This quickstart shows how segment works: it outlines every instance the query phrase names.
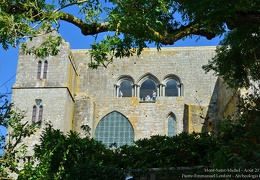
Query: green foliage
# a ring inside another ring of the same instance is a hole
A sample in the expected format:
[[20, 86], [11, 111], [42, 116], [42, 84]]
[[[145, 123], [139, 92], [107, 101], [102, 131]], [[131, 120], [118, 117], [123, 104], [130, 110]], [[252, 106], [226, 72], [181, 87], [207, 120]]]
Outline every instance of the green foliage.
[[217, 151], [217, 145], [215, 139], [211, 136], [207, 134], [199, 133], [194, 133], [190, 134], [182, 133], [172, 137], [162, 136], [153, 136], [149, 139], [145, 139], [137, 140], [133, 146], [125, 146], [121, 147], [120, 152], [125, 159], [124, 164], [128, 164], [127, 169], [137, 169], [160, 168], [178, 167], [187, 166], [192, 167], [194, 166], [207, 165], [211, 162], [209, 161], [212, 152]]
[[18, 179], [83, 179], [106, 179], [110, 178], [115, 179], [121, 179], [123, 176], [123, 172], [117, 167], [116, 163], [112, 163], [116, 160], [112, 158], [113, 151], [108, 149], [101, 143], [87, 137], [82, 138], [81, 139], [77, 133], [70, 131], [66, 136], [59, 130], [54, 130], [49, 124], [44, 133], [41, 137], [41, 143], [35, 146], [35, 160], [40, 162], [35, 166], [29, 163], [21, 172]]
[[[47, 34], [59, 29], [60, 25], [60, 21], [65, 21], [79, 28], [83, 35], [96, 35], [103, 32], [114, 32], [114, 34], [109, 36], [98, 42], [94, 41], [91, 50], [92, 61], [89, 65], [94, 69], [101, 65], [106, 66], [113, 61], [113, 57], [121, 57], [130, 56], [136, 53], [138, 55], [150, 44], [154, 45], [159, 49], [164, 45], [172, 44], [178, 40], [193, 36], [204, 37], [211, 39], [219, 35], [228, 34], [222, 43], [223, 47], [219, 48], [216, 56], [205, 69], [208, 71], [213, 70], [218, 74], [223, 76], [231, 84], [235, 86], [240, 86], [247, 85], [248, 81], [247, 76], [252, 76], [253, 79], [259, 79], [257, 71], [259, 62], [259, 8], [260, 0], [232, 0], [228, 1], [222, 0], [203, 0], [194, 2], [193, 0], [180, 1], [172, 0], [161, 0], [157, 1], [145, 0], [108, 0], [100, 2], [96, 0], [91, 1], [71, 0], [45, 1], [41, 0], [33, 1], [4, 0], [0, 2], [0, 42], [5, 50], [10, 46], [16, 46], [22, 42], [29, 39]], [[42, 57], [58, 54], [58, 48], [61, 42], [59, 38], [55, 39], [51, 37], [39, 47], [31, 47], [27, 50], [25, 45], [22, 45], [22, 49], [27, 53]], [[70, 8], [72, 7], [77, 10], [70, 14]], [[236, 79], [240, 79], [246, 82], [240, 82]], [[230, 32], [225, 32], [228, 27]]]
[[203, 67], [206, 71], [213, 70], [215, 71], [216, 75], [222, 76], [227, 83], [232, 87], [249, 87], [252, 81], [257, 81], [260, 77], [259, 71], [260, 67], [260, 44], [259, 25], [250, 25], [252, 26], [246, 25], [248, 26], [243, 26], [234, 30], [226, 35], [225, 39], [221, 42], [221, 46], [218, 47], [216, 52], [217, 52], [216, 56], [212, 59], [208, 65]]
[[[258, 130], [260, 125], [259, 102], [259, 97], [248, 96], [247, 103], [240, 105], [240, 115], [237, 121], [232, 121], [228, 118], [218, 124], [218, 138], [205, 133], [194, 133], [190, 134], [184, 133], [179, 134], [173, 137], [161, 136], [153, 136], [148, 139], [141, 139], [135, 142], [133, 146], [126, 145], [116, 149], [108, 149], [103, 144], [88, 137], [80, 137], [77, 133], [72, 131], [65, 135], [59, 130], [54, 130], [51, 125], [48, 125], [41, 137], [40, 144], [35, 146], [35, 154], [30, 160], [24, 162], [24, 167], [21, 171], [16, 171], [19, 175], [18, 179], [105, 179], [107, 178], [120, 179], [124, 178], [124, 173], [130, 170], [137, 177], [141, 177], [150, 172], [152, 168], [162, 168], [159, 172], [162, 175], [177, 175], [184, 172], [177, 167], [190, 167], [193, 172], [199, 166], [218, 168], [257, 168], [260, 160], [259, 157], [260, 148], [259, 144], [260, 140]], [[14, 163], [9, 166], [17, 167], [17, 162], [11, 158]], [[252, 99], [254, 103], [250, 103]]]
[[10, 112], [11, 108], [11, 107], [7, 99], [3, 99], [7, 96], [5, 95], [0, 95], [0, 123], [2, 126], [7, 127], [6, 121], [9, 117]]
[[230, 119], [230, 116], [218, 124], [219, 138], [220, 151], [217, 152], [213, 161], [214, 168], [240, 168], [244, 169], [251, 168], [259, 168], [260, 156], [259, 157], [260, 147], [260, 137], [259, 133], [260, 123], [260, 98], [257, 94], [253, 95], [248, 94], [247, 98], [242, 101], [242, 103], [239, 107], [239, 116], [236, 121]]
[[89, 67], [93, 68], [95, 69], [101, 65], [105, 67], [109, 66], [107, 65], [113, 62], [113, 58], [119, 58], [132, 56], [133, 54], [137, 53], [137, 55], [140, 55], [142, 50], [148, 46], [144, 43], [144, 42], [143, 38], [135, 38], [134, 36], [130, 35], [124, 35], [124, 38], [122, 39], [115, 35], [116, 36], [106, 36], [105, 39], [99, 42], [95, 42], [95, 43], [91, 45], [91, 49], [89, 53], [92, 58], [93, 58], [91, 62], [89, 63]]
[[[59, 20], [63, 18], [65, 14], [62, 10], [74, 5], [78, 6], [79, 13], [83, 15], [84, 20], [83, 23], [96, 23], [100, 16], [99, 15], [101, 12], [100, 5], [102, 5], [98, 1], [83, 1], [73, 0], [51, 1], [47, 2], [42, 0], [32, 1], [20, 1], [14, 0], [8, 1], [4, 0], [0, 2], [0, 44], [2, 44], [3, 49], [7, 50], [11, 46], [15, 47], [26, 40], [33, 38], [37, 36], [42, 36], [51, 33], [60, 27]], [[22, 44], [22, 49], [28, 53], [42, 58], [51, 55], [57, 55], [59, 46], [61, 42], [61, 37], [56, 38], [50, 37], [38, 47], [31, 47], [28, 49], [26, 49], [26, 45]]]
[[[106, 67], [107, 65], [113, 61], [114, 54], [115, 53], [110, 50], [113, 49], [115, 45], [119, 43], [121, 41], [120, 38], [119, 38], [115, 36], [106, 36], [106, 38], [102, 41], [98, 43], [95, 43], [91, 45], [92, 50], [90, 51], [90, 55], [94, 60], [89, 63], [89, 67], [96, 68], [101, 64]], [[105, 64], [106, 63], [108, 64]]]
[[61, 36], [56, 36], [58, 37], [52, 36], [50, 35], [45, 41], [38, 46], [37, 47], [35, 46], [29, 48], [27, 47], [27, 43], [22, 43], [21, 46], [21, 50], [27, 54], [31, 54], [36, 56], [40, 58], [43, 58], [49, 56], [49, 55], [54, 56], [58, 54], [59, 53], [59, 49], [61, 42], [62, 44], [62, 40]]
[[0, 124], [1, 128], [8, 128], [8, 132], [6, 136], [4, 135], [1, 136], [1, 152], [5, 154], [1, 154], [0, 179], [1, 178], [6, 178], [11, 173], [19, 173], [19, 171], [21, 167], [21, 162], [25, 161], [26, 159], [27, 146], [23, 140], [32, 135], [35, 131], [35, 130], [34, 126], [28, 124], [28, 122], [24, 122], [23, 120], [24, 116], [24, 112], [21, 112], [18, 110], [15, 111], [13, 106], [9, 104], [8, 105], [8, 101], [4, 101], [6, 102], [0, 107]]
[[143, 139], [136, 141], [133, 146], [125, 146], [115, 149], [108, 149], [101, 143], [87, 137], [80, 138], [78, 134], [71, 131], [65, 137], [59, 130], [55, 130], [49, 125], [41, 137], [41, 143], [35, 146], [35, 160], [40, 161], [37, 164], [33, 164], [34, 161], [26, 165], [24, 169], [20, 173], [18, 179], [104, 179], [108, 178], [117, 179], [121, 179], [124, 177], [124, 173], [130, 170], [131, 171], [142, 176], [149, 171], [150, 168], [174, 168], [184, 166], [188, 166], [190, 167], [202, 165], [206, 166], [209, 165], [212, 153], [218, 150], [216, 140], [211, 136], [207, 134], [197, 133], [188, 134], [186, 133], [182, 133], [174, 137], [158, 136], [154, 136], [149, 139]]
[[[52, 33], [52, 31], [59, 29], [60, 21], [66, 21], [80, 28], [83, 35], [93, 35], [105, 32], [113, 31], [114, 35], [108, 36], [99, 42], [94, 42], [90, 54], [93, 59], [89, 66], [95, 68], [101, 65], [105, 66], [113, 62], [113, 58], [129, 57], [137, 52], [137, 56], [150, 44], [155, 44], [158, 49], [163, 45], [171, 44], [180, 39], [191, 36], [203, 36], [210, 39], [218, 35], [226, 35], [217, 50], [216, 55], [204, 68], [207, 72], [213, 70], [216, 75], [223, 76], [226, 82], [232, 87], [249, 87], [252, 81], [258, 81], [260, 77], [259, 70], [260, 49], [259, 18], [260, 0], [202, 0], [198, 1], [190, 0], [183, 1], [167, 0], [152, 1], [148, 0], [109, 0], [101, 3], [97, 0], [89, 1], [69, 0], [49, 1], [39, 0], [35, 1], [21, 0], [1, 0], [0, 5], [0, 42], [6, 51], [10, 46], [15, 47], [26, 40]], [[136, 141], [134, 146], [124, 146], [113, 151], [105, 148], [102, 144], [87, 137], [81, 139], [76, 132], [70, 132], [66, 137], [58, 130], [54, 130], [49, 125], [41, 138], [41, 143], [35, 147], [35, 156], [29, 161], [24, 161], [24, 168], [19, 172], [17, 162], [25, 160], [26, 146], [21, 143], [23, 138], [30, 136], [34, 132], [34, 128], [23, 121], [23, 113], [11, 111], [10, 106], [4, 106], [0, 108], [0, 125], [12, 129], [9, 132], [1, 167], [1, 176], [6, 176], [11, 171], [18, 173], [20, 179], [109, 179], [120, 179], [123, 175], [122, 169], [145, 169], [153, 167], [159, 167], [163, 168], [183, 166], [212, 165], [217, 168], [238, 167], [257, 167], [260, 161], [260, 144], [259, 136], [260, 116], [259, 111], [260, 102], [258, 96], [250, 96], [239, 108], [239, 117], [234, 121], [228, 118], [219, 124], [219, 137], [216, 139], [206, 134], [189, 134], [183, 133], [174, 137], [156, 136]], [[57, 55], [62, 41], [61, 37], [55, 37], [51, 36], [38, 47], [29, 47], [25, 44], [20, 45], [26, 54], [31, 54], [41, 58], [51, 55]], [[72, 6], [78, 7], [78, 14], [67, 14], [65, 9]], [[0, 140], [5, 141], [3, 135]], [[230, 31], [226, 32], [227, 27]]]

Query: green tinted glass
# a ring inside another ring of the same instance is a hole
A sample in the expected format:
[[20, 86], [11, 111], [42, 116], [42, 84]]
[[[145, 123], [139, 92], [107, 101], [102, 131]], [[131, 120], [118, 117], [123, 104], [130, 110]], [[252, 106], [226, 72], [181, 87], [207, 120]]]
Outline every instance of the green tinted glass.
[[119, 147], [126, 144], [131, 145], [133, 144], [134, 138], [134, 133], [133, 128], [131, 124], [127, 118], [119, 112], [114, 111], [104, 116], [98, 124], [95, 131], [95, 140], [100, 141], [109, 147], [113, 144], [116, 144], [117, 147]]

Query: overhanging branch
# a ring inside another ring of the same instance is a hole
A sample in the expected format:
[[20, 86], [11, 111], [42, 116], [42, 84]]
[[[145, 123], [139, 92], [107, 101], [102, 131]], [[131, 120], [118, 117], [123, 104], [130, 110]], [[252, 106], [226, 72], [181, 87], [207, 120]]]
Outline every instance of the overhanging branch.
[[60, 13], [59, 19], [70, 23], [76, 26], [81, 29], [82, 34], [86, 36], [88, 35], [92, 35], [108, 31], [108, 26], [109, 24], [107, 22], [103, 23], [98, 23], [88, 24], [80, 19], [71, 14], [65, 13]]
[[217, 34], [213, 33], [201, 28], [200, 27], [198, 23], [190, 23], [189, 25], [185, 26], [181, 26], [179, 29], [173, 30], [166, 29], [165, 35], [163, 35], [153, 29], [149, 26], [147, 24], [148, 29], [154, 34], [154, 36], [158, 37], [159, 41], [163, 44], [166, 45], [170, 44], [171, 46], [175, 42], [189, 35], [197, 35], [206, 37], [207, 39], [211, 39], [215, 37], [216, 35]]

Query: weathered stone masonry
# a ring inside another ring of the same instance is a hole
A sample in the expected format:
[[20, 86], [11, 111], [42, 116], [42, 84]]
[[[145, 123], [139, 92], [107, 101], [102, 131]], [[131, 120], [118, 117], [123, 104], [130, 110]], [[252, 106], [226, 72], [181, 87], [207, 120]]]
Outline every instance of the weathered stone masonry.
[[[68, 43], [64, 42], [60, 48], [60, 52], [57, 56], [44, 59], [48, 61], [47, 75], [46, 79], [37, 79], [38, 64], [40, 60], [33, 56], [20, 53], [18, 63], [18, 72], [16, 81], [13, 87], [13, 93], [12, 100], [16, 106], [27, 112], [27, 117], [23, 120], [31, 122], [32, 116], [32, 107], [36, 104], [35, 99], [42, 99], [41, 104], [43, 107], [43, 120], [51, 122], [55, 128], [59, 128], [65, 133], [70, 130], [74, 130], [84, 134], [80, 127], [87, 124], [91, 129], [91, 136], [95, 138], [95, 131], [102, 119], [105, 120], [111, 112], [119, 113], [121, 118], [125, 118], [130, 124], [133, 130], [134, 139], [145, 138], [158, 134], [163, 135], [168, 135], [168, 128], [173, 128], [174, 135], [183, 131], [190, 132], [194, 131], [199, 132], [208, 128], [207, 123], [202, 117], [206, 118], [208, 122], [212, 122], [218, 117], [219, 104], [224, 104], [218, 102], [218, 97], [221, 96], [221, 91], [225, 91], [217, 80], [218, 78], [211, 73], [205, 74], [202, 68], [214, 55], [215, 51], [215, 47], [185, 47], [163, 48], [159, 53], [156, 48], [146, 49], [139, 57], [135, 56], [129, 58], [115, 59], [113, 63], [106, 68], [102, 67], [95, 69], [88, 68], [88, 64], [91, 60], [86, 50], [71, 50]], [[142, 101], [140, 95], [142, 84], [148, 79], [155, 83], [155, 89], [157, 94], [156, 101]], [[178, 96], [174, 96], [166, 97], [165, 94], [167, 81], [172, 78], [176, 80], [179, 93]], [[130, 81], [132, 93], [131, 97], [118, 97], [120, 83], [125, 79]], [[37, 38], [33, 41], [29, 42], [31, 46], [39, 44], [42, 38]], [[174, 117], [174, 125], [173, 127], [168, 124], [169, 117]], [[123, 131], [116, 125], [112, 127], [117, 128], [114, 133]], [[31, 138], [32, 143], [37, 142], [37, 138]], [[39, 131], [45, 127], [43, 123]], [[109, 136], [113, 136], [112, 132]]]

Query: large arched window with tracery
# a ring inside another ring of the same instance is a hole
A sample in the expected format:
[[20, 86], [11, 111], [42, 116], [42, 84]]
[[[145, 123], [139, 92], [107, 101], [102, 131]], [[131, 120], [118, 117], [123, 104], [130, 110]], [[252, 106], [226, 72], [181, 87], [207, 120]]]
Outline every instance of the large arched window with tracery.
[[132, 126], [128, 119], [122, 114], [118, 112], [114, 111], [113, 111], [102, 118], [98, 124], [95, 130], [95, 134], [94, 136], [95, 140], [100, 141], [108, 147], [109, 147], [114, 144], [118, 147], [119, 147], [126, 144], [131, 145], [133, 144], [134, 138], [134, 131]]
[[176, 125], [175, 121], [176, 123], [175, 117], [172, 113], [168, 118], [168, 136], [171, 137], [175, 135], [175, 123]]
[[124, 80], [120, 83], [119, 90], [119, 95], [117, 96], [122, 97], [132, 97], [132, 86], [130, 81], [128, 80]]
[[140, 90], [140, 99], [145, 100], [149, 100], [148, 97], [151, 98], [152, 98], [154, 90], [156, 92], [157, 92], [156, 83], [151, 79], [150, 78], [146, 79], [141, 85]]
[[178, 83], [177, 81], [173, 79], [170, 79], [166, 82], [165, 87], [165, 96], [179, 96], [179, 88]]

